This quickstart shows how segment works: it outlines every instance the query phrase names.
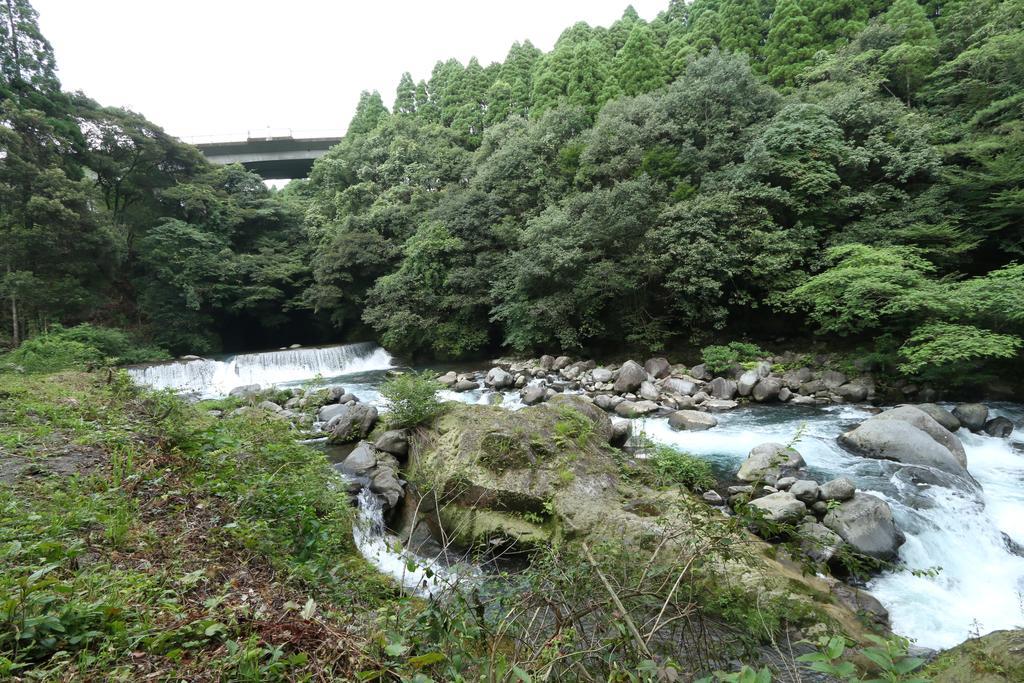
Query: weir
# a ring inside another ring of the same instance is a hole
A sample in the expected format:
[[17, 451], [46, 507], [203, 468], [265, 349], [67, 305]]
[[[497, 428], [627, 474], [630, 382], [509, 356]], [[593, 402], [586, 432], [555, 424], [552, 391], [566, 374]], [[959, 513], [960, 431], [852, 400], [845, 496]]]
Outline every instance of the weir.
[[393, 367], [393, 358], [387, 351], [371, 342], [353, 344], [240, 354], [229, 356], [221, 360], [207, 359], [185, 360], [128, 368], [128, 372], [136, 382], [157, 389], [171, 389], [178, 392], [196, 394], [204, 398], [223, 396], [236, 386], [259, 385], [263, 387], [310, 380], [320, 376], [326, 379], [343, 375], [383, 370]]

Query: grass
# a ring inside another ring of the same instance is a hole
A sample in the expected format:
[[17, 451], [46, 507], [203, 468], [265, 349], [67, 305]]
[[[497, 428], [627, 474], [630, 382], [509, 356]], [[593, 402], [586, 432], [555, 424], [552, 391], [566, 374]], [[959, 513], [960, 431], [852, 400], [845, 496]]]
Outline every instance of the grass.
[[351, 512], [322, 453], [300, 445], [280, 422], [249, 416], [219, 421], [165, 394], [139, 393], [117, 375], [65, 373], [46, 376], [0, 375], [0, 633], [0, 675], [33, 680], [290, 680], [352, 677], [360, 669], [374, 666], [362, 653], [374, 627], [373, 610], [394, 596], [394, 588], [371, 570], [351, 544]]

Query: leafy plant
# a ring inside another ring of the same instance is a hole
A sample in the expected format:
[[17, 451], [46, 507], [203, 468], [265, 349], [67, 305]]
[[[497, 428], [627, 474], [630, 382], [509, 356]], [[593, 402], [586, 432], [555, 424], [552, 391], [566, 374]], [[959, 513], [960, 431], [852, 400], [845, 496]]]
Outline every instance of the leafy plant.
[[669, 446], [657, 445], [649, 456], [651, 465], [662, 485], [681, 485], [689, 489], [700, 492], [712, 488], [716, 482], [711, 466], [707, 461], [688, 453], [677, 450]]
[[709, 370], [714, 373], [721, 373], [735, 365], [752, 362], [767, 355], [765, 351], [753, 344], [742, 342], [731, 342], [726, 345], [713, 345], [703, 348], [701, 353], [702, 361]]
[[444, 404], [437, 400], [436, 393], [442, 387], [430, 371], [419, 373], [404, 373], [389, 378], [381, 385], [380, 392], [389, 409], [385, 419], [389, 427], [398, 428], [409, 428], [430, 422], [444, 411]]

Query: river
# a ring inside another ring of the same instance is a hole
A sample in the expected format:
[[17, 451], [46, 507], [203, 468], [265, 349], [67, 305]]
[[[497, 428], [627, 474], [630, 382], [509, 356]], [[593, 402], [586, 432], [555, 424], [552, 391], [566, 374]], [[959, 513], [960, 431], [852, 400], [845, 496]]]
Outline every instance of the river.
[[[767, 441], [787, 443], [800, 434], [796, 447], [805, 458], [810, 472], [819, 482], [845, 475], [855, 481], [859, 489], [887, 500], [907, 540], [900, 550], [901, 569], [876, 576], [867, 587], [889, 609], [893, 630], [929, 648], [948, 648], [971, 636], [1024, 625], [1024, 558], [1011, 551], [1006, 537], [1024, 546], [1024, 405], [990, 404], [993, 414], [1009, 417], [1018, 427], [1008, 440], [958, 430], [967, 454], [969, 471], [981, 486], [981, 492], [910, 482], [905, 470], [891, 463], [854, 456], [837, 447], [836, 437], [871, 414], [859, 406], [804, 407], [755, 405], [718, 414], [719, 427], [703, 432], [673, 432], [664, 418], [639, 419], [634, 425], [652, 439], [708, 459], [719, 472], [731, 475], [754, 446]], [[394, 361], [386, 351], [369, 343], [352, 345], [236, 355], [217, 360], [195, 360], [131, 369], [137, 382], [207, 397], [224, 396], [232, 387], [249, 384], [293, 386], [318, 377], [344, 386], [364, 402], [379, 403], [377, 388]], [[360, 509], [366, 529], [359, 529], [361, 550], [385, 572], [418, 584], [421, 592], [430, 592], [420, 569], [407, 576], [401, 558], [392, 555], [372, 510]], [[492, 401], [488, 391], [442, 392], [442, 399], [478, 403]], [[511, 409], [522, 408], [517, 392], [504, 392], [502, 404]]]

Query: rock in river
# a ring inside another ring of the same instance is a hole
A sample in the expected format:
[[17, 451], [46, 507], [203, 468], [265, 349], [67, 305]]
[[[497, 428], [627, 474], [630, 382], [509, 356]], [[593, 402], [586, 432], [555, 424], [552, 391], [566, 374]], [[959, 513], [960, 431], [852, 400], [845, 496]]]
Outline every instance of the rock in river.
[[676, 430], [682, 430], [699, 431], [709, 429], [717, 426], [718, 420], [714, 417], [704, 412], [692, 410], [680, 410], [671, 414], [668, 419], [670, 427]]
[[805, 466], [805, 462], [802, 456], [796, 450], [777, 443], [764, 443], [752, 449], [747, 458], [741, 466], [737, 474], [738, 480], [750, 482], [761, 480], [777, 480], [782, 474], [797, 470]]
[[836, 533], [857, 552], [880, 560], [889, 561], [896, 559], [899, 548], [905, 540], [903, 534], [896, 528], [890, 507], [885, 502], [870, 494], [858, 493], [854, 497], [828, 512], [823, 521], [824, 525]]
[[325, 425], [324, 429], [329, 435], [328, 439], [332, 443], [346, 443], [365, 438], [373, 428], [378, 418], [378, 413], [375, 407], [365, 404], [356, 404], [340, 406], [343, 410], [336, 415]]

